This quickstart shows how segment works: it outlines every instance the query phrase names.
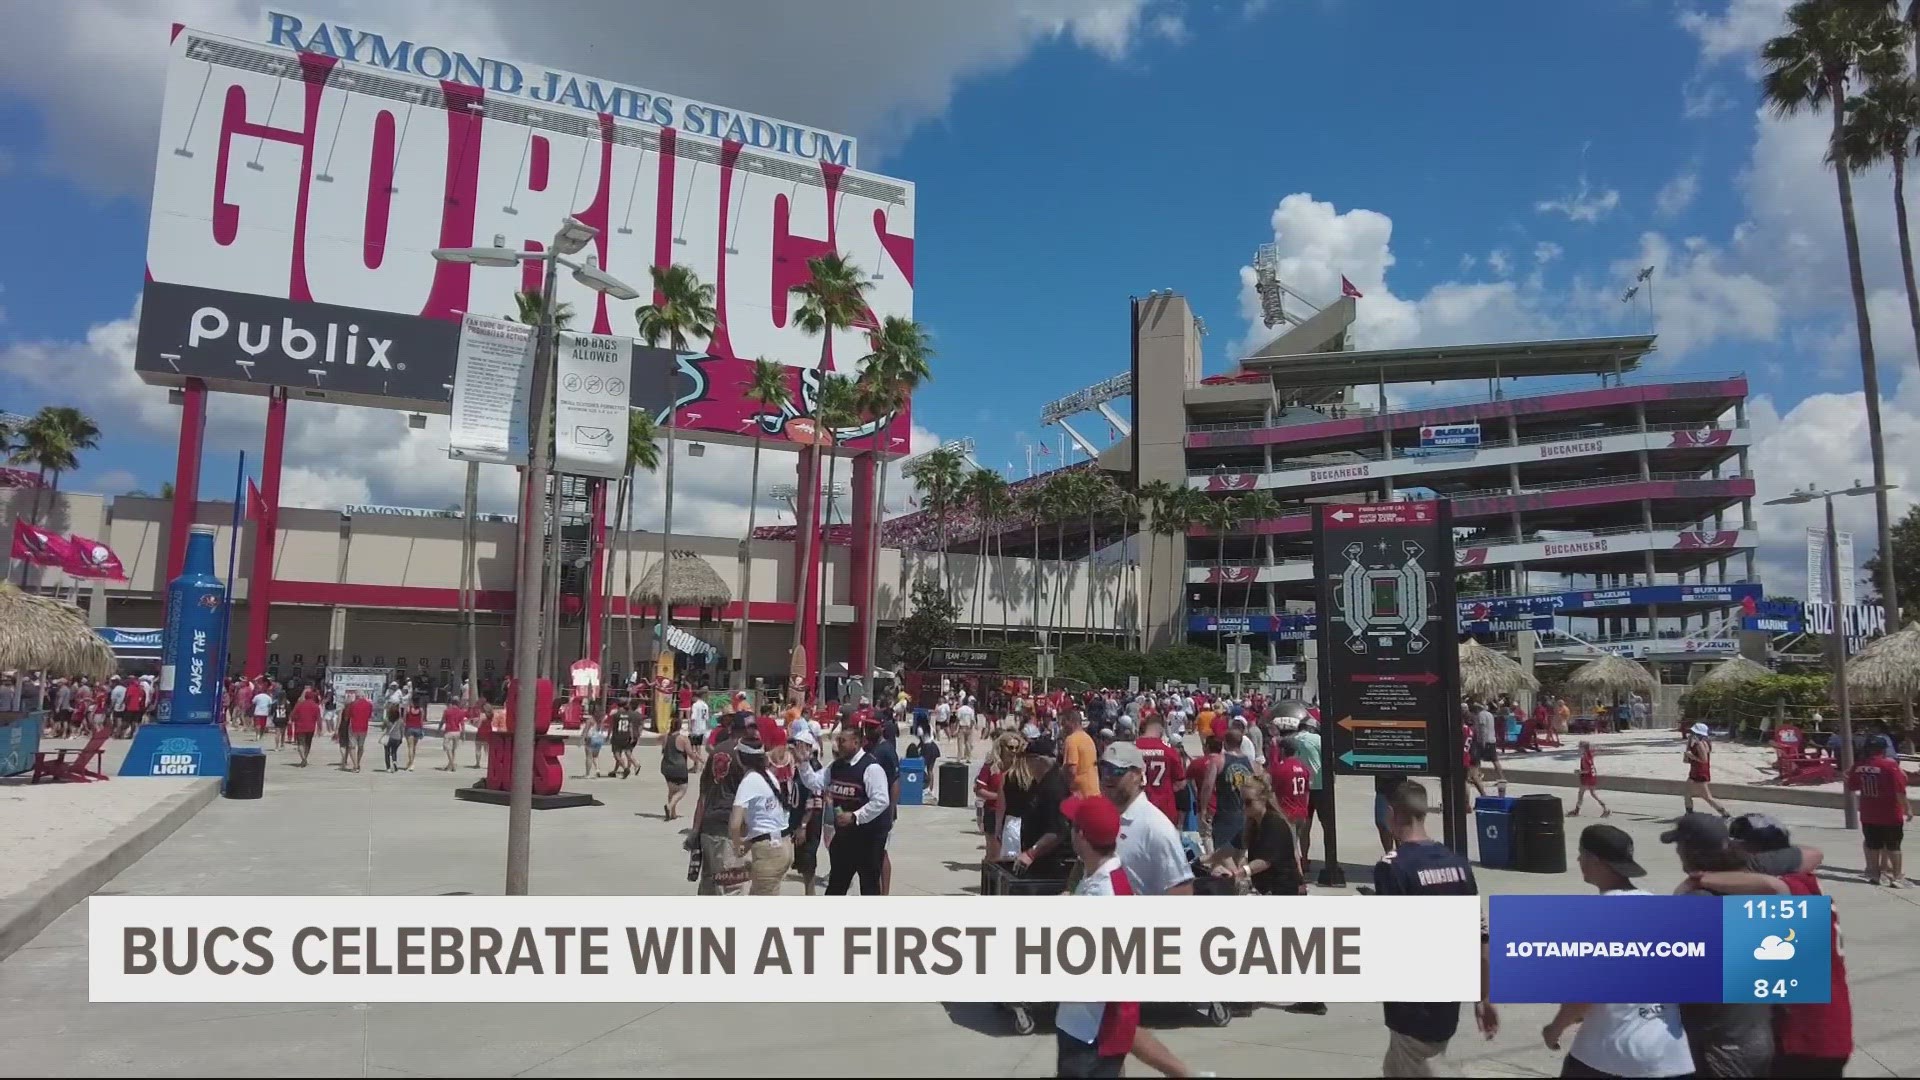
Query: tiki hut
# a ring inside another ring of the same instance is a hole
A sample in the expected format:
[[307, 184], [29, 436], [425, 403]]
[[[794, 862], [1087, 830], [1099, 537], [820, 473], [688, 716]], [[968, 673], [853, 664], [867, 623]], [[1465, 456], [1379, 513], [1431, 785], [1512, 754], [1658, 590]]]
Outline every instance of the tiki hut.
[[1845, 664], [1849, 692], [1866, 701], [1893, 702], [1911, 701], [1920, 691], [1920, 624], [1911, 624], [1898, 631], [1874, 640]]
[[[668, 580], [668, 600], [674, 607], [693, 606], [716, 609], [725, 607], [732, 599], [731, 590], [721, 576], [699, 554], [689, 551], [673, 551], [667, 563], [671, 575]], [[661, 562], [656, 560], [642, 575], [629, 596], [630, 602], [635, 604], [658, 605], [661, 594]]]
[[117, 663], [111, 648], [90, 626], [85, 616], [76, 607], [57, 600], [27, 593], [10, 584], [0, 582], [0, 669], [23, 671], [38, 670], [61, 676], [84, 676], [99, 681], [114, 673]]
[[1694, 685], [1725, 687], [1753, 681], [1774, 674], [1768, 667], [1747, 658], [1737, 656], [1728, 659], [1714, 667], [1711, 671]]
[[1645, 665], [1608, 654], [1578, 666], [1565, 680], [1564, 687], [1571, 696], [1587, 702], [1612, 702], [1636, 692], [1651, 701], [1659, 683]]
[[1539, 691], [1539, 682], [1510, 657], [1470, 639], [1461, 643], [1459, 650], [1459, 690], [1462, 697], [1485, 700], [1495, 698], [1503, 694], [1512, 695]]

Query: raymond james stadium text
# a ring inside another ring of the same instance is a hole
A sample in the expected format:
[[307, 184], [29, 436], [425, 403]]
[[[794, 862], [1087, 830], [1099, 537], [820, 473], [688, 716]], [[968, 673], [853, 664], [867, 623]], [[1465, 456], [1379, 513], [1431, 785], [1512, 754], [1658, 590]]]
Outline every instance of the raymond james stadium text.
[[1634, 958], [1668, 957], [1685, 958], [1704, 958], [1707, 954], [1705, 941], [1535, 941], [1531, 942], [1507, 942], [1505, 955], [1510, 958], [1567, 958], [1590, 957]]

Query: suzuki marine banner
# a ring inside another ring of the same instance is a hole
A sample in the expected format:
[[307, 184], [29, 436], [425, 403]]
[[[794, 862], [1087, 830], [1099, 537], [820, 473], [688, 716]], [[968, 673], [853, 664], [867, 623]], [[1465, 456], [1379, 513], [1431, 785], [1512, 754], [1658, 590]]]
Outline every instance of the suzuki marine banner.
[[[315, 47], [303, 31], [301, 52], [175, 28], [160, 128], [136, 369], [151, 383], [178, 386], [196, 377], [218, 391], [264, 393], [278, 384], [295, 389], [293, 397], [447, 413], [460, 317], [466, 313], [510, 318], [516, 292], [540, 287], [538, 264], [504, 268], [437, 262], [432, 249], [501, 243], [516, 251], [543, 250], [568, 215], [599, 230], [580, 256], [644, 292], [636, 302], [613, 301], [562, 273], [556, 298], [574, 312], [573, 331], [634, 339], [651, 267], [683, 263], [712, 287], [720, 329], [678, 355], [636, 346], [631, 403], [662, 416], [672, 398], [682, 427], [726, 438], [775, 433], [814, 410], [821, 371], [853, 372], [871, 351], [867, 328], [837, 331], [824, 343], [797, 325], [791, 293], [814, 256], [838, 251], [872, 279], [866, 323], [912, 314], [915, 194], [912, 184], [780, 150], [779, 142], [706, 137], [619, 109], [583, 110], [570, 98], [495, 89], [492, 79], [421, 78], [411, 65], [360, 63]], [[756, 356], [791, 366], [795, 405], [767, 416], [741, 395]], [[839, 441], [904, 454], [909, 423], [905, 413], [836, 434]], [[437, 65], [442, 50], [411, 43]]]

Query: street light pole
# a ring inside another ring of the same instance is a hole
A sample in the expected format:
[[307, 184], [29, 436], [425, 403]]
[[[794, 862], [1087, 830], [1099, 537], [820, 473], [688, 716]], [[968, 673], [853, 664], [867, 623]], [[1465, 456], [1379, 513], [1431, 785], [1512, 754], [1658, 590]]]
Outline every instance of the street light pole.
[[552, 457], [550, 404], [556, 345], [555, 305], [558, 267], [568, 266], [575, 281], [617, 300], [636, 300], [639, 292], [599, 267], [591, 255], [582, 263], [566, 257], [581, 252], [600, 231], [571, 217], [564, 220], [548, 250], [523, 253], [506, 247], [504, 236], [496, 235], [492, 247], [436, 248], [432, 253], [437, 261], [480, 266], [516, 267], [523, 261], [545, 262], [540, 321], [535, 330], [535, 353], [529, 400], [531, 440], [524, 477], [522, 534], [518, 550], [512, 647], [515, 700], [513, 716], [513, 767], [511, 771], [505, 894], [524, 896], [529, 890], [532, 781], [542, 630], [541, 525], [536, 506], [558, 515], [558, 493], [547, 493]]
[[[514, 644], [515, 711], [513, 718], [513, 766], [511, 776], [505, 894], [525, 895], [529, 892], [533, 762], [542, 630], [542, 521], [523, 522], [518, 563]], [[530, 505], [539, 505], [558, 516], [558, 497], [549, 500], [550, 448], [550, 412], [545, 404], [550, 396], [554, 350], [554, 308], [558, 260], [547, 260], [529, 401], [532, 436], [525, 478]]]
[[[1833, 501], [1835, 497], [1875, 494], [1893, 489], [1894, 485], [1863, 485], [1856, 480], [1851, 488], [1821, 490], [1811, 487], [1768, 501], [1765, 505], [1791, 505], [1820, 500], [1824, 503], [1826, 533], [1825, 572], [1827, 597], [1832, 619], [1827, 645], [1832, 674], [1834, 700], [1839, 713], [1839, 760], [1842, 777], [1850, 775], [1854, 762], [1853, 729], [1846, 669], [1844, 614], [1841, 603], [1841, 571], [1838, 553], [1838, 534]], [[1849, 831], [1858, 829], [1857, 801], [1851, 793], [1844, 793], [1843, 825]]]

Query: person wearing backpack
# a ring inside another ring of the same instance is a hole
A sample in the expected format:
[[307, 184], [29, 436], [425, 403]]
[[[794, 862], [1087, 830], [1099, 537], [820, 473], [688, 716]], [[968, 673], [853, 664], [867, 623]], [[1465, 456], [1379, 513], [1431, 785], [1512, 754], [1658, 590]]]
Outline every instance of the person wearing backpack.
[[742, 768], [738, 747], [743, 737], [752, 730], [751, 720], [743, 724], [737, 721], [725, 729], [716, 730], [709, 744], [700, 778], [696, 829], [689, 839], [689, 847], [699, 851], [698, 895], [747, 895], [749, 885], [749, 865], [745, 856], [737, 853], [729, 835], [733, 804], [742, 779]]

